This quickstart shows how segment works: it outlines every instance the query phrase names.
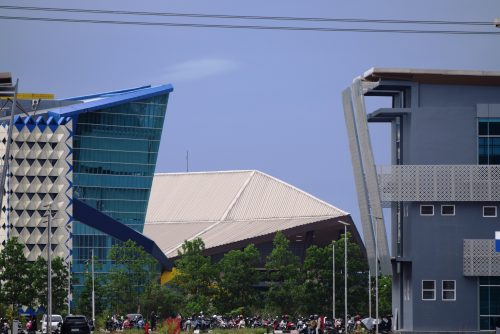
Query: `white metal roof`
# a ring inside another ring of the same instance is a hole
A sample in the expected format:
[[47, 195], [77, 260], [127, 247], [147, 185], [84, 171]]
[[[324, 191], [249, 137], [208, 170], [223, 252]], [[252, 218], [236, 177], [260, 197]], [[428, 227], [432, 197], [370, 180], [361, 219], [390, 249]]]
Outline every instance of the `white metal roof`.
[[167, 256], [172, 257], [177, 256], [177, 250], [184, 241], [200, 237], [204, 240], [206, 249], [311, 223], [347, 215], [349, 214], [293, 186], [259, 171], [226, 171], [222, 172], [181, 173], [155, 174], [153, 182], [144, 230], [144, 234], [153, 239]]

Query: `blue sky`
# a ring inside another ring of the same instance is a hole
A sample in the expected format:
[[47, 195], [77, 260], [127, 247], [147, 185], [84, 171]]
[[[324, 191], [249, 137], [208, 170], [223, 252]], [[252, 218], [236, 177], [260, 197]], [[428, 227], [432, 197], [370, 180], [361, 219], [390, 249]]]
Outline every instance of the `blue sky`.
[[[398, 67], [500, 70], [500, 36], [411, 35], [407, 34], [287, 31], [232, 30], [36, 22], [0, 20], [0, 71], [9, 71], [20, 80], [20, 90], [24, 92], [52, 92], [59, 98], [150, 84], [172, 83], [175, 90], [169, 103], [157, 168], [157, 172], [177, 172], [186, 170], [186, 149], [190, 157], [190, 171], [257, 169], [290, 183], [352, 214], [359, 227], [359, 216], [341, 102], [341, 91], [351, 83], [352, 79], [372, 67]], [[411, 1], [297, 1], [293, 0], [213, 1], [120, 1], [0, 1], [1, 5], [24, 5], [196, 13], [377, 19], [394, 19], [492, 21], [500, 15], [500, 2], [496, 0], [468, 1], [455, 0]], [[371, 129], [377, 163], [388, 164], [390, 139], [387, 125], [373, 125]], [[266, 22], [254, 22], [138, 17], [119, 17], [76, 14], [71, 17], [205, 23], [266, 24]], [[0, 15], [70, 17], [68, 14], [24, 12], [0, 9]], [[331, 24], [326, 26], [365, 28], [376, 27], [372, 24]], [[383, 100], [366, 100], [370, 109], [388, 102]], [[299, 22], [282, 22], [278, 25], [318, 26]], [[466, 27], [433, 27], [428, 28], [470, 29]], [[482, 30], [496, 31], [486, 27]]]

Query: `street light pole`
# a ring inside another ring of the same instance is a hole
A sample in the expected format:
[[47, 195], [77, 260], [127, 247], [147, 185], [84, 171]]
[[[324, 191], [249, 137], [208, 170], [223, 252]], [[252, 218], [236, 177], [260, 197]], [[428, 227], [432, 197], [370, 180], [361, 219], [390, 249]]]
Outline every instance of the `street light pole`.
[[69, 262], [67, 263], [68, 267], [68, 297], [67, 295], [68, 303], [68, 315], [72, 314], [71, 313], [71, 263]]
[[335, 308], [335, 244], [336, 243], [332, 242], [332, 325], [335, 320], [336, 315]]
[[383, 223], [383, 218], [372, 215], [369, 215], [376, 220], [374, 231], [375, 241], [375, 296], [376, 302], [375, 300], [376, 324], [375, 326], [376, 330], [376, 334], [380, 333], [379, 332], [379, 285], [378, 281], [379, 271], [379, 267], [378, 244], [378, 225], [377, 220], [381, 220]]
[[347, 328], [347, 270], [348, 272], [347, 263], [347, 226], [351, 224], [339, 220], [338, 222], [344, 225], [344, 299], [345, 325], [346, 330]]
[[368, 272], [368, 276], [369, 280], [368, 282], [368, 286], [369, 308], [369, 318], [373, 317], [372, 316], [372, 309], [371, 292], [371, 271], [369, 268]]
[[91, 263], [92, 282], [92, 323], [94, 326], [95, 322], [95, 289], [94, 270], [94, 250], [92, 247], [91, 252], [91, 258], [92, 256]]
[[49, 204], [48, 215], [48, 236], [47, 251], [48, 273], [48, 291], [47, 308], [48, 306], [47, 315], [47, 334], [51, 334], [52, 316], [52, 286], [51, 273], [52, 269], [51, 256], [51, 239], [52, 217], [52, 210]]
[[[380, 333], [379, 332], [379, 292], [378, 287], [379, 289], [378, 279], [379, 273], [378, 266], [379, 268], [378, 249], [378, 235], [377, 231], [378, 229], [376, 225], [375, 232], [375, 258], [376, 262], [375, 273], [375, 288], [376, 308], [376, 334]], [[376, 220], [379, 217], [375, 217]]]

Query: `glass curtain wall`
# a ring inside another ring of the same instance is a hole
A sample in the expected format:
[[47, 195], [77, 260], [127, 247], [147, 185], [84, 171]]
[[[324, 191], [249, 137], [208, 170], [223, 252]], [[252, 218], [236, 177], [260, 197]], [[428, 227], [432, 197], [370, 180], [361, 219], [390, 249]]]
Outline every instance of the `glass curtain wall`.
[[500, 327], [500, 277], [479, 277], [480, 293], [480, 330], [494, 330], [498, 327]]
[[[140, 232], [143, 230], [148, 201], [159, 147], [166, 109], [168, 94], [162, 95], [78, 115], [74, 140], [74, 196], [120, 222]], [[74, 287], [76, 294], [82, 286], [86, 260], [90, 258], [91, 249], [102, 264], [102, 272], [108, 272], [110, 263], [107, 258], [111, 246], [119, 241], [77, 221], [73, 224], [73, 255]]]

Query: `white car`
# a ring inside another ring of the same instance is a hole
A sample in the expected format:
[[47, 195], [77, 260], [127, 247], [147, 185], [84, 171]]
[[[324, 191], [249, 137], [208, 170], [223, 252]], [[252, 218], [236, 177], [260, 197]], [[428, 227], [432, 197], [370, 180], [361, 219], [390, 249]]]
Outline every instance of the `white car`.
[[[51, 333], [55, 332], [58, 327], [59, 323], [61, 323], [63, 322], [62, 315], [52, 314], [51, 319], [51, 323], [50, 321], [51, 327]], [[41, 322], [42, 325], [41, 328], [42, 333], [45, 334], [47, 333], [47, 314], [44, 314], [42, 319]]]

